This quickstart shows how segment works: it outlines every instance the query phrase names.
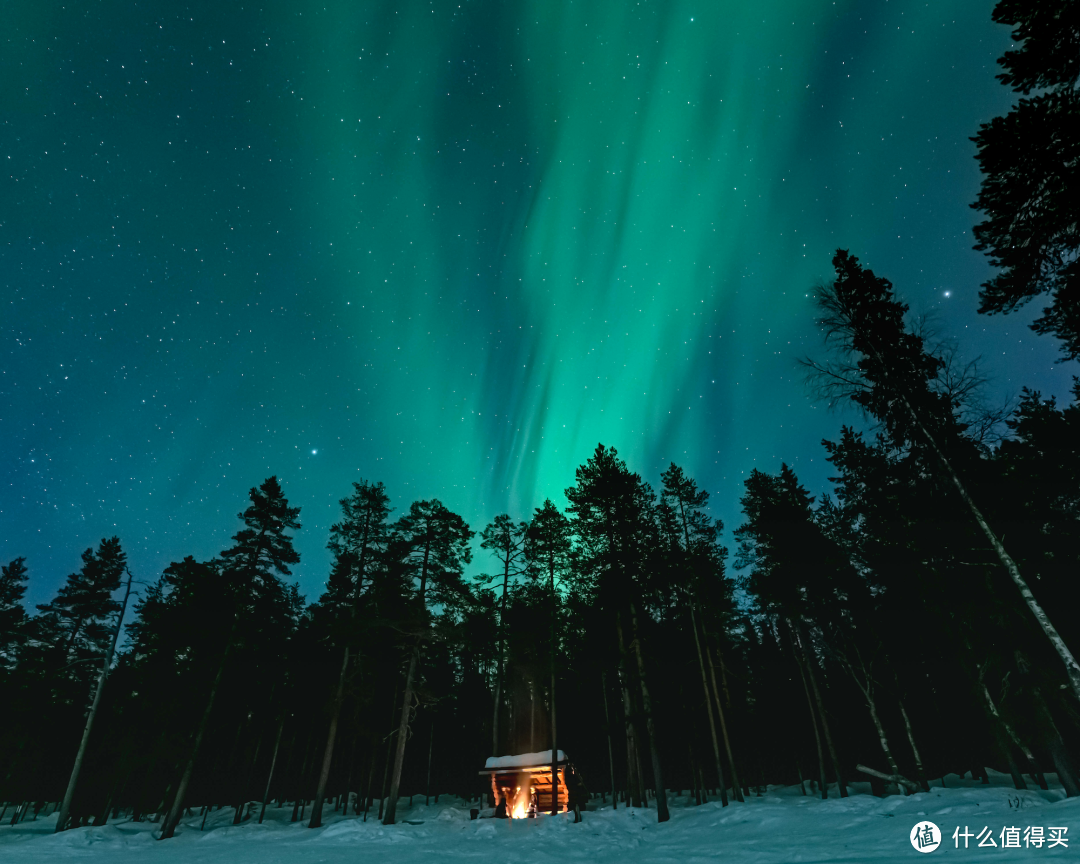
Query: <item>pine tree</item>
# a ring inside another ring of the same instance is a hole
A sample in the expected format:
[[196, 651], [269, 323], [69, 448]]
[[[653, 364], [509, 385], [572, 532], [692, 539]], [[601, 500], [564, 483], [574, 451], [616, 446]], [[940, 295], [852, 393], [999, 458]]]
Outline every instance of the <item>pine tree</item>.
[[[1025, 550], [1024, 562], [1037, 573], [1041, 596], [1048, 608], [1066, 608], [1071, 601], [1080, 551], [1080, 379], [1074, 379], [1072, 403], [1059, 408], [1054, 399], [1042, 399], [1038, 392], [1025, 391], [1009, 424], [1011, 434], [994, 453], [994, 485], [1001, 490], [996, 516], [1006, 522], [1011, 545]], [[1080, 627], [1074, 616], [1066, 616], [1058, 623], [1067, 642], [1073, 644], [1080, 640]]]
[[[742, 800], [735, 763], [723, 708], [718, 696], [710, 686], [705, 659], [709, 647], [707, 641], [703, 650], [698, 618], [698, 581], [718, 565], [722, 568], [724, 551], [717, 541], [723, 526], [719, 521], [713, 522], [704, 511], [708, 504], [708, 491], [698, 489], [695, 481], [685, 475], [681, 468], [672, 463], [662, 476], [660, 520], [680, 578], [676, 582], [690, 612], [690, 622], [703, 690], [722, 806], [727, 806], [728, 802], [719, 742], [722, 736], [732, 773], [732, 789], [735, 800]], [[721, 737], [717, 733], [713, 705], [721, 726]]]
[[638, 474], [630, 472], [615, 450], [600, 444], [587, 462], [575, 470], [576, 485], [565, 490], [575, 531], [585, 551], [584, 565], [596, 583], [600, 602], [611, 612], [625, 674], [624, 695], [630, 731], [635, 741], [640, 740], [642, 730], [630, 719], [638, 715], [637, 704], [648, 733], [659, 822], [670, 819], [664, 785], [659, 744], [642, 643], [644, 621], [639, 614], [644, 594], [651, 589], [651, 573], [644, 570], [651, 548], [655, 548], [654, 493]]
[[22, 601], [27, 587], [28, 576], [24, 557], [18, 557], [0, 568], [0, 672], [11, 670], [15, 660], [15, 652], [25, 636], [27, 617]]
[[989, 217], [975, 228], [976, 249], [986, 252], [1002, 271], [982, 286], [980, 313], [1011, 312], [1040, 294], [1051, 294], [1051, 303], [1031, 326], [1036, 332], [1053, 334], [1063, 341], [1062, 350], [1071, 359], [1080, 358], [1080, 157], [1080, 88], [1080, 5], [1074, 0], [1000, 0], [993, 11], [993, 21], [1015, 27], [1011, 36], [1021, 46], [998, 59], [1004, 70], [997, 78], [1023, 96], [1008, 114], [981, 125], [975, 140], [984, 180], [974, 207]]
[[75, 662], [101, 657], [112, 636], [111, 618], [119, 610], [119, 602], [112, 597], [119, 587], [126, 563], [126, 556], [117, 537], [102, 540], [96, 553], [91, 549], [85, 550], [82, 556], [83, 565], [79, 571], [70, 575], [53, 600], [37, 607], [40, 613], [35, 622], [35, 639], [49, 645], [49, 663], [53, 669], [72, 668]]
[[1074, 695], [1080, 700], [1080, 664], [1046, 614], [1017, 565], [974, 501], [959, 473], [962, 465], [975, 459], [974, 445], [962, 436], [963, 426], [956, 418], [949, 392], [936, 385], [944, 362], [926, 351], [923, 338], [905, 325], [906, 305], [895, 299], [891, 283], [861, 266], [846, 250], [839, 250], [833, 260], [837, 279], [819, 287], [816, 300], [821, 312], [819, 322], [838, 359], [832, 363], [805, 362], [820, 392], [837, 401], [850, 400], [881, 423], [893, 443], [919, 451], [927, 467], [938, 470], [951, 483], [1064, 665]]
[[826, 613], [837, 594], [829, 586], [830, 576], [846, 565], [843, 554], [825, 536], [813, 518], [812, 505], [814, 500], [785, 463], [777, 476], [754, 469], [745, 482], [746, 493], [741, 501], [747, 521], [734, 532], [740, 543], [736, 565], [740, 569], [751, 568], [746, 584], [747, 591], [758, 598], [766, 612], [778, 616], [780, 632], [786, 632], [802, 676], [811, 716], [817, 711], [815, 724], [819, 724], [826, 743], [841, 797], [847, 795], [841, 762], [824, 707], [824, 697], [815, 672], [816, 661], [804, 627], [804, 618], [812, 617], [815, 608]]
[[489, 577], [482, 577], [483, 584], [501, 579], [498, 649], [492, 728], [492, 754], [498, 756], [500, 747], [499, 726], [505, 670], [505, 623], [507, 599], [511, 578], [524, 573], [525, 537], [528, 526], [525, 522], [514, 523], [508, 514], [500, 514], [482, 530], [480, 547], [489, 551], [499, 561], [501, 572]]
[[249, 492], [250, 506], [237, 517], [247, 526], [232, 537], [235, 545], [222, 552], [222, 574], [226, 579], [222, 600], [234, 609], [232, 624], [197, 728], [171, 806], [162, 826], [161, 840], [171, 838], [182, 815], [185, 797], [193, 775], [195, 764], [229, 657], [234, 648], [238, 630], [245, 617], [256, 620], [274, 607], [293, 608], [298, 600], [294, 588], [291, 592], [277, 577], [290, 575], [289, 565], [298, 563], [300, 559], [292, 544], [292, 537], [285, 531], [301, 529], [297, 518], [301, 509], [290, 507], [277, 478], [273, 476]]
[[413, 707], [417, 670], [421, 655], [421, 642], [430, 632], [430, 604], [459, 607], [467, 591], [461, 580], [463, 565], [471, 560], [470, 541], [474, 534], [462, 518], [449, 510], [438, 500], [413, 502], [409, 511], [393, 525], [393, 553], [415, 583], [414, 632], [409, 658], [388, 799], [383, 821], [386, 825], [395, 824], [397, 799]]
[[[348, 609], [347, 621], [355, 627], [357, 615], [373, 573], [380, 564], [379, 558], [385, 550], [388, 533], [386, 521], [392, 509], [383, 483], [355, 482], [353, 495], [340, 501], [343, 519], [332, 526], [328, 547], [336, 558], [328, 600]], [[308, 827], [316, 828], [322, 825], [322, 810], [334, 752], [352, 649], [356, 634], [347, 632], [344, 636], [343, 656], [333, 704], [325, 749]]]
[[558, 751], [556, 682], [557, 658], [557, 618], [560, 608], [557, 580], [568, 571], [571, 548], [571, 531], [569, 521], [554, 505], [549, 498], [542, 507], [537, 508], [526, 535], [526, 554], [529, 564], [528, 572], [535, 581], [545, 585], [549, 601], [549, 709], [550, 713], [549, 728], [551, 759], [551, 815], [558, 813]]
[[87, 714], [83, 734], [57, 818], [54, 831], [58, 833], [66, 828], [74, 795], [94, 724], [102, 699], [112, 664], [124, 617], [132, 590], [133, 577], [130, 571], [125, 567], [128, 577], [126, 584], [126, 590], [117, 615], [108, 649], [103, 658], [93, 701]]

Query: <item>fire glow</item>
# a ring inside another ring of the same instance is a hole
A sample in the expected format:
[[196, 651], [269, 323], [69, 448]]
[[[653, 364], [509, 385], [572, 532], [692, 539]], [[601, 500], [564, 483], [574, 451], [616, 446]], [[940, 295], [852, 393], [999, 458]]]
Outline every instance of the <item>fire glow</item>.
[[492, 800], [495, 806], [495, 818], [525, 819], [552, 812], [564, 813], [571, 809], [569, 778], [581, 788], [563, 751], [557, 751], [556, 773], [552, 772], [552, 754], [550, 750], [540, 752], [488, 757], [481, 774], [490, 776]]
[[509, 810], [510, 819], [522, 819], [530, 817], [531, 794], [531, 785], [528, 775], [525, 775], [523, 785], [519, 785], [515, 791], [515, 797], [513, 806]]

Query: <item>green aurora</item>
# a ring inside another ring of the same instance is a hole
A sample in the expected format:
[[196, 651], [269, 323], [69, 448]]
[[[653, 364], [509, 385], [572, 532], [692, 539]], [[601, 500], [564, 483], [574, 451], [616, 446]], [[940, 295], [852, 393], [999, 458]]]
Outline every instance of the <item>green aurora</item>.
[[248, 488], [275, 472], [302, 513], [300, 587], [312, 596], [326, 574], [325, 534], [352, 479], [384, 480], [399, 510], [416, 498], [438, 497], [478, 528], [500, 511], [524, 518], [548, 496], [559, 504], [576, 468], [602, 440], [651, 481], [674, 459], [714, 493], [714, 510], [734, 528], [743, 475], [788, 461], [817, 492], [827, 488], [820, 438], [835, 435], [843, 419], [808, 401], [794, 360], [818, 348], [807, 293], [841, 245], [892, 279], [917, 310], [933, 310], [969, 353], [987, 352], [1003, 393], [1027, 384], [1062, 394], [1069, 382], [1051, 341], [1034, 338], [1019, 319], [982, 319], [973, 313], [986, 262], [970, 248], [978, 174], [969, 137], [1011, 99], [993, 77], [1009, 33], [990, 22], [991, 2], [814, 2], [439, 2], [226, 4], [107, 3], [84, 9], [51, 3], [9, 3], [0, 116], [0, 158], [5, 163], [0, 260], [5, 343], [0, 446], [7, 455], [0, 492], [0, 558], [27, 555], [35, 602], [49, 596], [86, 546], [117, 532], [143, 576], [186, 554], [210, 556], [225, 546]]

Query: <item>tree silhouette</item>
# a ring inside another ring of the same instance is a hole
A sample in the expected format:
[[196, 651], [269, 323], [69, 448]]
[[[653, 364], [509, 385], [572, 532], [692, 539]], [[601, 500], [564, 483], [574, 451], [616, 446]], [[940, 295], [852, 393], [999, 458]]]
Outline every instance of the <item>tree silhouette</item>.
[[[354, 495], [340, 501], [343, 519], [332, 526], [328, 547], [335, 556], [335, 565], [329, 587], [330, 602], [345, 606], [349, 610], [348, 621], [354, 625], [372, 573], [381, 563], [378, 559], [384, 550], [388, 534], [386, 520], [390, 512], [389, 499], [383, 484], [362, 481], [353, 483]], [[336, 688], [323, 760], [308, 828], [316, 828], [322, 825], [322, 810], [334, 752], [352, 646], [357, 634], [348, 633], [344, 639], [343, 658]]]
[[396, 806], [413, 707], [417, 669], [421, 651], [421, 640], [430, 630], [429, 602], [451, 607], [460, 606], [466, 590], [461, 581], [463, 565], [471, 560], [470, 541], [474, 534], [462, 518], [448, 509], [437, 499], [412, 503], [410, 510], [393, 525], [392, 552], [415, 583], [414, 634], [410, 651], [387, 806], [383, 818], [384, 824], [394, 824], [396, 820]]
[[981, 125], [975, 140], [984, 180], [974, 206], [988, 217], [975, 227], [976, 249], [986, 252], [1001, 272], [982, 285], [980, 313], [1012, 312], [1039, 294], [1050, 294], [1051, 302], [1031, 326], [1036, 332], [1051, 334], [1062, 340], [1062, 351], [1072, 359], [1080, 358], [1080, 134], [1080, 88], [1080, 6], [1073, 0], [1000, 0], [993, 12], [995, 22], [1014, 26], [1012, 38], [1022, 45], [998, 59], [1005, 71], [996, 77], [1024, 96], [1008, 114]]
[[926, 352], [923, 339], [904, 324], [908, 307], [896, 299], [890, 282], [860, 265], [846, 250], [838, 250], [833, 260], [837, 279], [818, 288], [816, 299], [820, 312], [818, 321], [835, 358], [832, 362], [803, 361], [818, 392], [836, 401], [848, 399], [879, 421], [895, 444], [916, 449], [950, 482], [1019, 592], [1023, 600], [1065, 666], [1072, 692], [1080, 699], [1080, 665], [1030, 589], [1029, 584], [969, 492], [959, 472], [963, 463], [972, 461], [975, 446], [961, 435], [963, 426], [956, 420], [949, 394], [933, 387], [943, 362]]
[[492, 754], [498, 755], [500, 746], [499, 725], [505, 669], [505, 624], [507, 599], [511, 577], [515, 577], [524, 572], [525, 537], [528, 526], [525, 522], [514, 523], [508, 514], [500, 514], [483, 529], [481, 547], [490, 552], [500, 564], [501, 573], [483, 579], [484, 583], [501, 579], [499, 623], [498, 655], [492, 726]]
[[40, 613], [35, 622], [35, 639], [50, 644], [48, 655], [54, 668], [73, 668], [74, 663], [102, 656], [112, 634], [111, 619], [121, 604], [112, 597], [119, 587], [127, 558], [121, 548], [119, 538], [102, 539], [96, 554], [92, 548], [82, 553], [83, 565], [79, 571], [70, 575], [53, 600], [37, 607]]
[[543, 585], [547, 599], [549, 623], [549, 729], [551, 764], [551, 812], [554, 816], [558, 811], [558, 761], [556, 674], [557, 666], [557, 619], [560, 606], [557, 579], [566, 572], [571, 548], [570, 525], [567, 519], [548, 498], [543, 506], [536, 509], [532, 522], [527, 528], [526, 551], [529, 562], [529, 573], [536, 584]]
[[[576, 485], [565, 489], [575, 533], [582, 547], [582, 565], [595, 582], [598, 601], [611, 615], [623, 664], [623, 691], [628, 721], [628, 763], [633, 774], [639, 743], [648, 738], [659, 822], [670, 819], [663, 779], [660, 744], [647, 677], [642, 635], [642, 599], [653, 587], [653, 568], [646, 569], [650, 559], [649, 550], [655, 547], [656, 526], [653, 516], [655, 494], [639, 475], [630, 471], [615, 449], [599, 444], [588, 461], [575, 470]], [[641, 801], [643, 786], [638, 777], [631, 785]]]
[[704, 695], [722, 805], [727, 806], [728, 802], [714, 712], [714, 704], [732, 773], [732, 789], [736, 800], [742, 800], [734, 757], [722, 705], [714, 688], [710, 689], [705, 657], [710, 648], [707, 642], [702, 647], [704, 622], [698, 622], [699, 594], [710, 574], [722, 569], [725, 550], [717, 542], [723, 523], [713, 521], [705, 512], [709, 497], [707, 490], [699, 490], [695, 481], [686, 475], [680, 467], [672, 463], [662, 476], [660, 523], [674, 560], [676, 592], [686, 601]]
[[21, 602], [26, 590], [28, 577], [24, 557], [18, 557], [0, 568], [0, 671], [5, 671], [11, 668], [15, 661], [15, 652], [24, 637], [27, 617]]
[[272, 476], [249, 492], [250, 506], [238, 516], [246, 526], [233, 537], [234, 545], [221, 553], [223, 561], [222, 573], [225, 577], [222, 601], [234, 607], [233, 621], [201, 718], [190, 747], [185, 767], [162, 827], [161, 839], [171, 838], [182, 815], [185, 797], [193, 774], [196, 761], [229, 657], [235, 646], [237, 633], [244, 617], [249, 618], [251, 626], [258, 627], [260, 619], [264, 621], [280, 609], [293, 607], [296, 603], [295, 588], [291, 591], [279, 581], [278, 575], [290, 575], [289, 565], [299, 563], [300, 557], [293, 547], [291, 536], [285, 531], [301, 529], [297, 518], [301, 509], [290, 507], [276, 476]]

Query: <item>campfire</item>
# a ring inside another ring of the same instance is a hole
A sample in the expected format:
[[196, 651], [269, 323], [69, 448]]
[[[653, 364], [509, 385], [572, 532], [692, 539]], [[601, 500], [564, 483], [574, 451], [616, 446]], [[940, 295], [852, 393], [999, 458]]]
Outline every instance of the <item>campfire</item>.
[[[533, 818], [538, 814], [550, 813], [552, 800], [551, 765], [551, 750], [540, 752], [488, 758], [485, 767], [480, 773], [490, 775], [497, 817], [514, 819]], [[567, 812], [573, 805], [579, 783], [564, 752], [559, 749], [557, 761], [557, 812]]]
[[531, 777], [526, 774], [521, 776], [522, 783], [516, 787], [512, 807], [508, 807], [508, 814], [510, 818], [517, 819], [536, 817], [536, 806], [532, 796], [532, 790]]

